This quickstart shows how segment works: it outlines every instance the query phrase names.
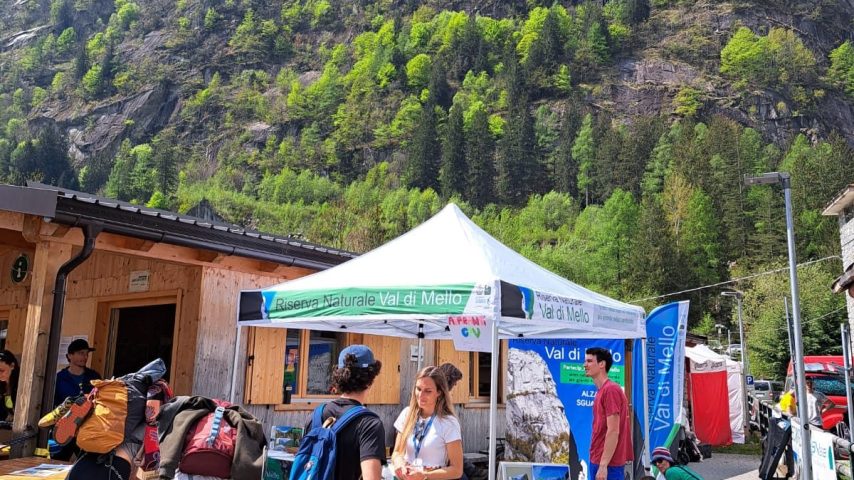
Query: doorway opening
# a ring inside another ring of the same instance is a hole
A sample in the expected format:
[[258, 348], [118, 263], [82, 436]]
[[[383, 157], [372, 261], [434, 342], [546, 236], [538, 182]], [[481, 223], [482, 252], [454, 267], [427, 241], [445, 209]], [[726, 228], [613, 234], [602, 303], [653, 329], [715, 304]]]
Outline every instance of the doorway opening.
[[105, 378], [116, 377], [137, 371], [146, 364], [159, 357], [165, 362], [167, 369], [167, 380], [171, 366], [176, 309], [176, 303], [120, 308], [112, 308], [110, 318], [109, 343], [110, 349], [105, 363], [106, 367]]

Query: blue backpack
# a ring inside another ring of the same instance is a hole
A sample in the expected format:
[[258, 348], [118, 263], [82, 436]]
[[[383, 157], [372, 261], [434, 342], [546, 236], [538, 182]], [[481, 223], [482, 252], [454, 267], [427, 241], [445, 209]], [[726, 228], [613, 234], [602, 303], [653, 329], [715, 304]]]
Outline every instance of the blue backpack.
[[331, 427], [325, 427], [322, 419], [322, 415], [325, 405], [321, 405], [314, 411], [311, 423], [311, 429], [307, 435], [303, 437], [290, 471], [290, 480], [330, 480], [335, 478], [336, 448], [336, 441], [337, 433], [347, 426], [353, 420], [364, 415], [377, 415], [363, 406], [355, 406], [345, 411], [341, 417], [335, 420]]

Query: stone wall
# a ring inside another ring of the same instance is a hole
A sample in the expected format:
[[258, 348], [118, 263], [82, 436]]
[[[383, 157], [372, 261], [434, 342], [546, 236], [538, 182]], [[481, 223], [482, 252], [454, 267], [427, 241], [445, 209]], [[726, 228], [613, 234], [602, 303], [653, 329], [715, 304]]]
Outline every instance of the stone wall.
[[[840, 235], [842, 260], [843, 269], [848, 266], [854, 263], [854, 206], [848, 206], [839, 216]], [[847, 307], [849, 322], [854, 329], [854, 299], [850, 295], [846, 295]]]

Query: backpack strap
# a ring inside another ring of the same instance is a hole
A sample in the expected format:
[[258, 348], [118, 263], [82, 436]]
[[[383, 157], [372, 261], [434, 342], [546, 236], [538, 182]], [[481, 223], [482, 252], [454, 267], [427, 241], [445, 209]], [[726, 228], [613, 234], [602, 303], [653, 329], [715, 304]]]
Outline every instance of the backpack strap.
[[331, 428], [334, 433], [336, 434], [345, 427], [353, 420], [358, 417], [368, 414], [375, 415], [375, 414], [363, 406], [359, 405], [346, 410], [343, 415], [335, 421]]
[[211, 430], [206, 442], [209, 448], [213, 445], [218, 435], [223, 419], [225, 408], [219, 405], [214, 412], [214, 415]]
[[310, 425], [311, 428], [322, 428], [323, 424], [322, 414], [326, 404], [320, 404], [314, 411]]

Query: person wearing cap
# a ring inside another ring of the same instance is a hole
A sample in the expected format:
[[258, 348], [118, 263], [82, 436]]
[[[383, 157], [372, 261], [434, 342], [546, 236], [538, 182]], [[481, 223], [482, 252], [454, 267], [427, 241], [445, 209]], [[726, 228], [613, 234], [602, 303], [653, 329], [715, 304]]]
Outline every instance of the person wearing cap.
[[[335, 480], [381, 480], [382, 465], [386, 463], [385, 442], [385, 431], [382, 421], [375, 415], [360, 415], [339, 432], [336, 437], [336, 451]], [[375, 359], [372, 351], [366, 345], [350, 345], [340, 352], [337, 365], [332, 374], [332, 387], [340, 396], [326, 404], [321, 417], [324, 422], [329, 418], [339, 418], [349, 409], [364, 404], [375, 379], [379, 375], [382, 365], [380, 361]], [[310, 431], [312, 426], [310, 421], [305, 430]]]
[[659, 447], [654, 449], [651, 461], [656, 467], [666, 480], [703, 480], [701, 476], [687, 467], [688, 466], [681, 465], [674, 461], [670, 452], [666, 447]]
[[100, 374], [94, 370], [87, 367], [90, 352], [94, 351], [85, 339], [75, 339], [68, 346], [66, 357], [69, 365], [57, 373], [54, 401], [54, 406], [57, 406], [67, 398], [89, 393], [92, 388], [90, 380], [101, 379]]
[[[101, 375], [94, 370], [87, 367], [90, 352], [94, 351], [85, 339], [75, 339], [68, 345], [66, 356], [69, 365], [57, 373], [54, 397], [54, 408], [63, 404], [67, 398], [72, 398], [89, 393], [92, 389], [91, 380], [102, 379]], [[57, 452], [52, 454], [51, 459], [69, 461], [72, 456], [81, 454], [74, 439]]]

